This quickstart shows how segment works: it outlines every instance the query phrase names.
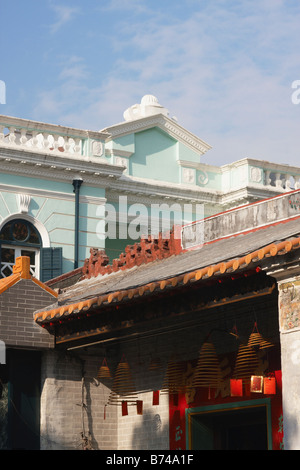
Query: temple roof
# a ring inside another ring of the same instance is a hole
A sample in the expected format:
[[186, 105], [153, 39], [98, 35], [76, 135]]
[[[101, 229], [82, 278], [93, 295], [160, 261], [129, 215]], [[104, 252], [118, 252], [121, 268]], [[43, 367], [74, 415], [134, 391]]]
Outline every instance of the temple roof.
[[113, 303], [118, 304], [134, 298], [149, 295], [154, 295], [158, 292], [174, 289], [181, 285], [187, 285], [191, 283], [204, 282], [208, 279], [217, 278], [228, 275], [235, 275], [251, 270], [261, 270], [271, 265], [276, 257], [300, 249], [300, 215], [291, 219], [260, 227], [242, 234], [237, 234], [205, 244], [201, 247], [190, 251], [183, 251], [165, 258], [138, 265], [106, 274], [84, 279], [60, 294], [56, 303], [51, 305], [46, 309], [35, 313], [35, 321], [40, 324], [58, 321], [64, 318], [76, 317], [79, 312], [95, 308], [100, 309]]

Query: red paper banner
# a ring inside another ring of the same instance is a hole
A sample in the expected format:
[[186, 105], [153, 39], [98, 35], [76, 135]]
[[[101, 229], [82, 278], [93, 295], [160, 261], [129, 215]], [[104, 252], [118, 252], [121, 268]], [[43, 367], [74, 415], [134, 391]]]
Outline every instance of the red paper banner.
[[124, 416], [128, 415], [128, 408], [127, 401], [122, 401], [122, 416]]
[[143, 413], [143, 401], [141, 400], [137, 400], [137, 413], [138, 415], [142, 415]]
[[276, 394], [276, 381], [275, 377], [265, 377], [264, 380], [264, 394]]
[[159, 405], [159, 391], [153, 391], [153, 403], [152, 401], [153, 406]]
[[242, 379], [230, 379], [230, 385], [231, 395], [232, 397], [239, 396], [243, 396], [243, 383]]

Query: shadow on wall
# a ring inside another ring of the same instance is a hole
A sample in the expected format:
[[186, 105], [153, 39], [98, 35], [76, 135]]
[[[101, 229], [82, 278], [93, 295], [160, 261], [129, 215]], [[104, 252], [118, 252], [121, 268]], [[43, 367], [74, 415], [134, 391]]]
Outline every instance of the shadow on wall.
[[135, 426], [132, 433], [131, 444], [130, 448], [133, 450], [169, 450], [169, 428], [166, 416], [163, 416], [157, 412], [150, 410], [145, 410], [141, 416], [140, 424]]
[[299, 431], [299, 423], [297, 417], [297, 415], [293, 415], [285, 412], [283, 418], [283, 450], [300, 450]]

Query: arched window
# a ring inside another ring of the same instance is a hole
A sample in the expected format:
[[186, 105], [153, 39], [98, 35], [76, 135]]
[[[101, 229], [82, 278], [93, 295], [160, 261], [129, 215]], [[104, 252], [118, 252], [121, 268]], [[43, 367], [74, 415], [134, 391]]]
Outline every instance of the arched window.
[[32, 223], [22, 219], [14, 219], [5, 224], [0, 233], [1, 259], [1, 266], [0, 271], [1, 277], [6, 277], [12, 274], [16, 258], [20, 256], [29, 256], [30, 258], [31, 274], [38, 278], [39, 278], [40, 261], [40, 253], [42, 246], [41, 238], [39, 233]]

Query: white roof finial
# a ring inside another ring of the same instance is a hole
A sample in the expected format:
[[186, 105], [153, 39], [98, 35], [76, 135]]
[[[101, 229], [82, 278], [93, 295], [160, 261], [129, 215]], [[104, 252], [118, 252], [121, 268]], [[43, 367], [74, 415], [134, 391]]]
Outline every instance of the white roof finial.
[[158, 114], [162, 114], [167, 116], [169, 114], [167, 109], [160, 105], [157, 98], [153, 95], [147, 94], [149, 95], [144, 95], [142, 99], [140, 104], [136, 104], [132, 106], [125, 111], [123, 115], [126, 121], [130, 121], [143, 118], [149, 116]]

